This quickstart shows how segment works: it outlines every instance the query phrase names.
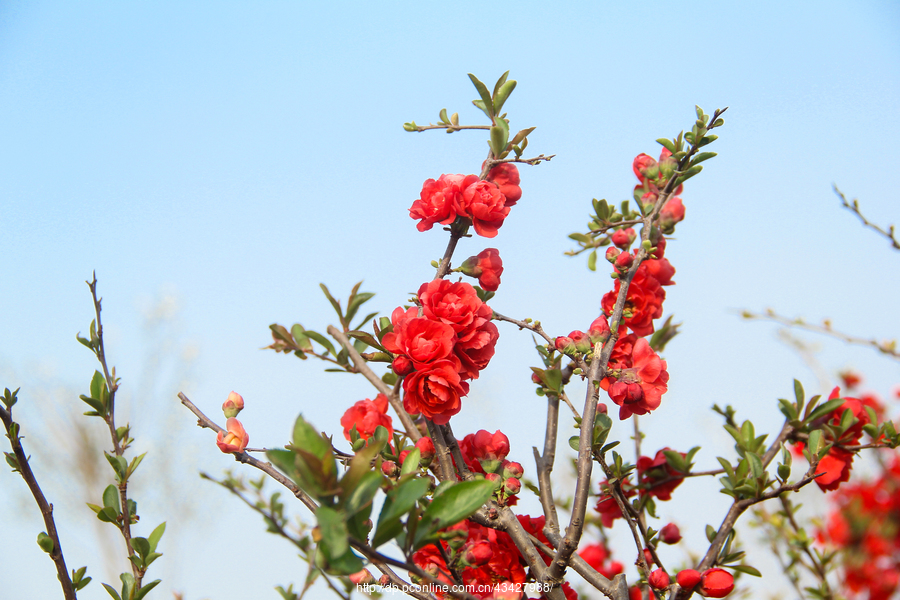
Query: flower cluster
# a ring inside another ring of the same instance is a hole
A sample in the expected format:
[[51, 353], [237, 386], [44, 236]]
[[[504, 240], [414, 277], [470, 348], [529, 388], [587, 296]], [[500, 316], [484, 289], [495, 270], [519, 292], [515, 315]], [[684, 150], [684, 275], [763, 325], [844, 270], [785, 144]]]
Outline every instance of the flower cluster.
[[879, 477], [870, 481], [845, 485], [833, 497], [835, 509], [829, 516], [826, 526], [818, 535], [819, 541], [828, 541], [845, 550], [843, 564], [843, 580], [847, 589], [857, 597], [872, 600], [889, 600], [900, 587], [900, 455], [895, 451], [887, 466]]
[[503, 163], [493, 168], [484, 181], [475, 175], [441, 175], [437, 180], [429, 179], [424, 183], [419, 199], [415, 200], [409, 210], [411, 218], [420, 220], [416, 227], [420, 231], [430, 230], [436, 223], [446, 225], [453, 223], [457, 218], [468, 219], [472, 224], [477, 234], [486, 237], [495, 237], [504, 220], [521, 195], [518, 170], [513, 164]]
[[420, 413], [437, 424], [444, 424], [461, 409], [461, 398], [468, 393], [468, 380], [477, 378], [493, 356], [499, 331], [491, 321], [492, 311], [478, 296], [474, 288], [467, 283], [437, 279], [422, 285], [417, 293], [420, 307], [398, 308], [392, 312], [392, 330], [383, 337], [382, 342], [385, 348], [395, 356], [391, 366], [397, 375], [403, 376], [404, 408], [411, 414]]
[[510, 450], [508, 437], [499, 430], [492, 434], [484, 429], [475, 433], [466, 435], [459, 443], [461, 453], [468, 469], [474, 473], [483, 474], [494, 482], [497, 487], [497, 498], [500, 503], [509, 506], [515, 506], [517, 502], [517, 495], [521, 488], [521, 479], [524, 473], [521, 463], [505, 460]]
[[[834, 491], [843, 483], [849, 480], [852, 464], [855, 454], [838, 446], [850, 446], [858, 444], [863, 434], [863, 427], [869, 423], [869, 417], [866, 407], [870, 407], [878, 414], [883, 410], [879, 402], [873, 396], [868, 396], [861, 399], [849, 397], [843, 398], [843, 404], [814, 422], [812, 426], [817, 428], [827, 425], [839, 431], [844, 413], [850, 411], [853, 420], [852, 424], [836, 439], [824, 428], [826, 441], [834, 444], [820, 460], [816, 471], [824, 474], [816, 478], [815, 483], [824, 491]], [[829, 400], [840, 398], [840, 387], [835, 387], [829, 396]]]
[[[661, 190], [665, 187], [677, 167], [677, 163], [668, 149], [663, 148], [658, 162], [646, 154], [640, 154], [633, 160], [633, 170], [640, 182], [634, 189], [634, 199], [642, 205], [652, 204], [657, 201]], [[680, 195], [684, 186], [680, 185], [672, 191], [671, 196], [660, 212], [659, 226], [663, 232], [668, 234], [672, 232], [676, 223], [683, 220], [685, 211]]]

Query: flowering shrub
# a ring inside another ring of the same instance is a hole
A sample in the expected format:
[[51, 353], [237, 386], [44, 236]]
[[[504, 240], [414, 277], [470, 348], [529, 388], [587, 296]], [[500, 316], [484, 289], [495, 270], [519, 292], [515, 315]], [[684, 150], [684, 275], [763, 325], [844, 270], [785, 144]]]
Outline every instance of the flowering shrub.
[[[520, 166], [536, 166], [554, 156], [524, 157], [532, 127], [512, 133], [504, 106], [517, 84], [504, 73], [492, 90], [470, 74], [488, 125], [460, 126], [458, 114], [442, 110], [437, 125], [403, 124], [406, 131], [486, 129], [490, 152], [478, 174], [445, 174], [426, 180], [408, 212], [421, 233], [442, 225], [450, 240], [433, 278], [387, 316], [356, 316], [373, 294], [354, 287], [344, 305], [321, 285], [340, 322], [322, 333], [300, 326], [271, 325], [273, 350], [328, 362], [329, 369], [362, 375], [376, 390], [375, 398], [348, 402], [340, 423], [347, 447], [299, 416], [283, 449], [248, 449], [249, 435], [237, 417], [246, 403], [233, 391], [221, 406], [227, 423], [222, 429], [181, 393], [181, 402], [197, 416], [201, 426], [216, 430], [218, 449], [273, 479], [315, 515], [315, 526], [292, 538], [277, 494], [266, 499], [259, 482], [256, 501], [247, 500], [241, 482], [231, 477], [218, 482], [263, 515], [270, 530], [291, 540], [310, 567], [309, 585], [319, 575], [342, 597], [356, 586], [376, 585], [400, 588], [418, 598], [571, 599], [593, 596], [578, 589], [584, 583], [612, 600], [647, 598], [686, 600], [696, 593], [713, 599], [729, 596], [742, 575], [760, 576], [738, 545], [735, 524], [752, 507], [774, 541], [790, 539], [791, 548], [785, 571], [800, 591], [796, 565], [806, 565], [816, 580], [811, 597], [837, 598], [828, 581], [839, 579], [850, 593], [886, 600], [898, 588], [900, 459], [895, 456], [875, 482], [848, 484], [854, 457], [863, 449], [896, 449], [900, 438], [878, 400], [843, 396], [837, 387], [824, 402], [794, 381], [794, 400], [777, 401], [786, 420], [777, 435], [758, 435], [751, 420], [738, 421], [734, 409], [715, 406], [735, 444], [733, 455], [715, 458], [720, 468], [701, 471], [693, 468], [700, 446], [683, 452], [664, 447], [645, 457], [638, 418], [652, 418], [669, 388], [669, 365], [662, 355], [679, 328], [663, 317], [676, 270], [664, 253], [685, 213], [684, 186], [716, 154], [703, 149], [716, 140], [724, 109], [708, 115], [698, 107], [691, 131], [657, 140], [662, 147], [658, 160], [642, 152], [631, 164], [638, 183], [620, 207], [595, 199], [587, 229], [568, 236], [579, 246], [568, 255], [587, 254], [587, 268], [596, 272], [598, 251], [611, 263], [596, 318], [583, 330], [552, 336], [536, 321], [497, 314], [488, 303], [501, 289], [503, 262], [496, 247], [483, 249], [453, 268], [456, 246], [471, 234], [495, 239], [522, 196]], [[494, 356], [502, 322], [532, 334], [538, 356], [529, 376], [547, 405], [544, 451], [533, 450], [534, 468], [513, 452], [505, 432], [482, 430], [457, 438], [450, 423]], [[97, 316], [90, 338], [78, 338], [102, 363], [83, 399], [108, 426], [116, 452], [107, 455], [117, 481], [103, 493], [103, 505], [90, 505], [101, 521], [113, 523], [125, 537], [132, 573], [122, 574], [122, 593], [104, 584], [113, 599], [141, 600], [159, 581], [141, 584], [165, 525], [144, 538], [131, 536], [137, 506], [127, 495], [127, 482], [143, 456], [128, 461], [122, 456], [132, 441], [127, 427], [116, 427], [113, 400], [118, 383], [106, 365], [94, 280], [91, 285]], [[690, 478], [716, 476], [732, 503], [718, 527], [707, 526], [708, 547], [680, 570], [660, 547], [684, 542], [677, 523], [658, 524], [657, 505], [689, 486]], [[11, 412], [17, 393], [6, 391], [0, 413], [13, 448], [6, 461], [24, 476], [47, 519], [38, 543], [53, 558], [67, 599], [90, 581], [83, 569], [68, 575], [53, 521], [27, 464]], [[834, 492], [834, 510], [813, 541], [799, 524], [789, 496], [814, 482], [822, 492]], [[554, 488], [550, 477], [556, 460], [561, 402], [567, 404], [579, 433], [567, 440], [574, 453], [575, 489]], [[617, 559], [608, 545], [608, 528], [627, 527], [635, 544]], [[526, 491], [538, 496], [543, 515], [523, 515], [513, 511]], [[566, 389], [575, 380], [587, 386], [583, 404], [576, 406]], [[813, 547], [813, 543], [854, 550], [844, 561]], [[616, 448], [627, 437], [635, 439], [633, 463]], [[800, 474], [793, 472], [791, 448], [809, 464]], [[779, 501], [783, 509], [774, 516], [762, 507], [769, 501]], [[478, 287], [452, 278], [454, 273], [477, 279]], [[298, 600], [301, 595], [279, 588], [284, 600]], [[845, 387], [860, 382], [846, 374]], [[265, 451], [266, 462], [252, 456]]]

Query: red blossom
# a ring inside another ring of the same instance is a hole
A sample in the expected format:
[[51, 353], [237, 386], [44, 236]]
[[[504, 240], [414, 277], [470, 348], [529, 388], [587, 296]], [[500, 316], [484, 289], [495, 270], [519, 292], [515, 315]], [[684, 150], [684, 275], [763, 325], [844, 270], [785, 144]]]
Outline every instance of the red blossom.
[[479, 180], [474, 182], [464, 189], [459, 210], [460, 215], [471, 219], [476, 233], [481, 236], [491, 238], [496, 236], [499, 228], [511, 209], [505, 205], [505, 199], [498, 186], [491, 182]]
[[449, 360], [439, 360], [429, 364], [427, 370], [415, 371], [405, 377], [403, 381], [404, 396], [403, 401], [405, 410], [411, 414], [420, 413], [427, 418], [440, 425], [446, 424], [452, 416], [461, 410], [461, 398], [468, 393], [468, 383], [461, 380], [456, 362]]
[[249, 435], [239, 420], [235, 418], [228, 418], [226, 422], [226, 431], [220, 431], [217, 435], [217, 444], [220, 450], [224, 453], [232, 453], [243, 452], [246, 448], [249, 442]]
[[610, 560], [611, 556], [610, 553], [604, 545], [596, 543], [584, 546], [578, 553], [591, 567], [606, 578], [611, 579], [616, 575], [623, 572], [624, 568], [620, 562]]
[[[637, 336], [643, 336], [653, 333], [654, 329], [652, 321], [662, 316], [662, 304], [665, 299], [666, 294], [659, 281], [651, 274], [646, 261], [641, 263], [629, 287], [624, 307], [624, 324], [630, 328]], [[608, 316], [612, 314], [618, 295], [621, 284], [621, 280], [616, 279], [614, 290], [605, 294], [602, 299], [601, 304], [604, 311]]]
[[500, 277], [503, 271], [502, 261], [499, 255], [499, 251], [494, 248], [487, 248], [477, 255], [469, 258], [460, 266], [460, 271], [467, 275], [478, 278], [480, 287], [485, 290], [490, 291], [496, 291], [500, 283]]
[[486, 179], [492, 182], [498, 186], [505, 199], [505, 206], [510, 207], [516, 204], [521, 197], [522, 192], [519, 185], [520, 181], [519, 171], [515, 165], [511, 163], [502, 163], [492, 168]]
[[691, 589], [697, 585], [701, 581], [702, 576], [699, 572], [693, 569], [686, 569], [679, 572], [676, 577], [676, 581], [678, 585], [687, 590]]
[[[604, 480], [600, 485], [600, 493], [598, 501], [595, 508], [600, 515], [603, 526], [608, 528], [612, 526], [614, 520], [622, 517], [621, 511], [615, 499], [611, 494], [608, 481]], [[636, 493], [634, 487], [630, 485], [627, 477], [621, 481], [622, 488], [625, 498], [633, 497]]]
[[389, 352], [403, 356], [412, 361], [413, 369], [420, 370], [426, 368], [429, 363], [450, 357], [454, 347], [455, 335], [453, 328], [444, 323], [424, 317], [419, 317], [417, 308], [413, 307], [404, 312], [402, 308], [395, 309], [392, 314], [393, 330], [384, 336], [382, 343]]
[[[619, 417], [621, 421], [634, 414], [642, 415], [656, 409], [660, 404], [662, 394], [666, 392], [668, 377], [667, 366], [650, 347], [645, 338], [639, 338], [634, 344], [630, 359], [620, 356], [621, 360], [611, 367], [618, 371], [618, 375], [605, 377], [600, 383], [601, 387], [608, 392], [611, 399], [620, 407]], [[630, 362], [630, 366], [623, 366]]]
[[388, 400], [384, 394], [378, 394], [374, 400], [366, 399], [357, 402], [345, 412], [340, 421], [344, 431], [344, 435], [347, 440], [351, 440], [350, 432], [355, 427], [361, 439], [369, 439], [374, 433], [377, 426], [383, 426], [388, 430], [389, 438], [393, 435], [392, 420], [387, 414]]
[[[646, 456], [640, 457], [637, 462], [637, 468], [641, 475], [641, 483], [644, 488], [642, 494], [649, 495], [663, 501], [670, 501], [672, 491], [680, 485], [684, 479], [683, 475], [671, 467], [668, 463], [664, 452], [671, 449], [667, 447], [658, 451], [653, 459]], [[679, 534], [676, 526], [675, 533]], [[679, 454], [686, 456], [683, 452]]]
[[510, 450], [508, 437], [499, 430], [492, 434], [485, 430], [479, 430], [477, 433], [466, 435], [459, 444], [462, 453], [471, 470], [483, 473], [493, 473], [499, 469]]
[[416, 227], [420, 231], [425, 231], [431, 229], [435, 223], [450, 224], [456, 219], [460, 209], [463, 191], [478, 180], [477, 175], [451, 175], [445, 174], [440, 176], [438, 180], [429, 179], [424, 184], [418, 200], [414, 201], [409, 211], [411, 218], [420, 220]]
[[667, 573], [661, 569], [656, 569], [650, 573], [648, 580], [648, 584], [655, 589], [664, 589], [669, 585], [670, 579]]

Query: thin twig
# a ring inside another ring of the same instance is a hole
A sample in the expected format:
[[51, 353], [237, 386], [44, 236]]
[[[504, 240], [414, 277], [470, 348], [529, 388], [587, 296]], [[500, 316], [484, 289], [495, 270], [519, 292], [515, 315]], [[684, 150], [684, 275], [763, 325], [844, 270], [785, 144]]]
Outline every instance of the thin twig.
[[[115, 376], [115, 370], [113, 366], [111, 375], [107, 362], [101, 317], [101, 299], [97, 295], [97, 281], [95, 271], [91, 281], [87, 283], [91, 291], [96, 317], [96, 333], [98, 342], [95, 348], [97, 358], [101, 364], [108, 389], [108, 410], [103, 417], [107, 424], [113, 445], [114, 453], [117, 457], [123, 456], [125, 449], [120, 441], [115, 422], [115, 397], [118, 386]], [[135, 583], [134, 588], [136, 592], [141, 590], [145, 569], [139, 568], [131, 558], [136, 554], [131, 544], [131, 517], [127, 495], [128, 478], [123, 476], [117, 487], [122, 513], [122, 522], [119, 528], [123, 536]]]
[[860, 211], [857, 198], [848, 202], [844, 194], [834, 184], [833, 188], [835, 192], [840, 198], [843, 207], [846, 208], [857, 215], [861, 221], [863, 225], [872, 229], [889, 240], [893, 249], [900, 250], [900, 244], [894, 236], [894, 225], [889, 225], [887, 231], [868, 221]]
[[501, 314], [494, 311], [492, 317], [493, 320], [503, 321], [511, 323], [518, 326], [520, 329], [526, 329], [539, 335], [553, 347], [555, 343], [555, 339], [549, 336], [543, 329], [540, 321], [527, 322], [529, 321], [515, 319]]
[[873, 347], [878, 351], [892, 358], [900, 360], [897, 340], [889, 340], [879, 341], [875, 339], [868, 339], [849, 335], [832, 329], [830, 321], [825, 321], [823, 325], [815, 325], [807, 323], [801, 318], [792, 319], [779, 315], [771, 309], [767, 309], [765, 314], [758, 314], [743, 310], [740, 315], [747, 320], [767, 320], [776, 322], [788, 327], [827, 335], [853, 345]]

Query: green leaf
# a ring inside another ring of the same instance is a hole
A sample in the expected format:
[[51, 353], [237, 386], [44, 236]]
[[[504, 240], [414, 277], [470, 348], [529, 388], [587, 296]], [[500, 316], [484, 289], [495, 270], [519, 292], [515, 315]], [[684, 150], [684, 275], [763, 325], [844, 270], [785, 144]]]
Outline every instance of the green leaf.
[[576, 452], [580, 450], [580, 436], [575, 435], [569, 438], [568, 442], [571, 448], [576, 451]]
[[331, 452], [331, 444], [304, 419], [300, 414], [295, 422], [293, 433], [293, 444], [295, 448], [299, 448], [309, 452], [321, 459]]
[[455, 483], [435, 498], [424, 512], [416, 534], [415, 548], [421, 547], [428, 537], [439, 530], [457, 523], [468, 517], [484, 504], [492, 496], [494, 489], [494, 483], [488, 480], [474, 480]]
[[676, 151], [676, 148], [672, 141], [665, 138], [661, 138], [656, 140], [656, 141], [670, 151], [673, 155]]
[[490, 130], [490, 142], [492, 151], [495, 157], [500, 157], [505, 150], [508, 142], [508, 127], [502, 119], [497, 119], [497, 125], [492, 126]]
[[342, 323], [344, 323], [344, 317], [339, 302], [333, 297], [325, 284], [319, 283], [320, 287], [324, 293], [338, 315]]
[[148, 541], [150, 545], [150, 551], [155, 552], [157, 548], [159, 542], [165, 532], [166, 526], [166, 522], [163, 522], [153, 530], [148, 538]]
[[506, 83], [509, 73], [507, 70], [503, 75], [500, 76], [495, 84], [493, 91], [493, 97], [496, 97], [501, 87]]
[[807, 423], [810, 423], [827, 414], [833, 411], [844, 404], [844, 398], [835, 398], [819, 406], [808, 416], [803, 420]]
[[696, 165], [713, 157], [717, 156], [717, 153], [713, 152], [701, 152], [703, 153], [698, 153], [695, 157], [691, 162], [692, 165]]
[[800, 381], [794, 378], [793, 382], [795, 397], [798, 405], [802, 405], [805, 400], [805, 395], [803, 387]]
[[352, 515], [358, 512], [367, 506], [371, 506], [371, 503], [375, 495], [380, 488], [383, 480], [382, 474], [378, 471], [368, 471], [363, 477], [351, 493], [344, 503], [344, 508], [347, 514]]
[[611, 429], [612, 421], [608, 415], [599, 412], [595, 417], [593, 432], [593, 437], [592, 446], [602, 446], [605, 442]]
[[116, 479], [119, 483], [126, 479], [127, 463], [124, 457], [114, 455], [104, 452], [106, 458], [112, 467], [116, 475]]
[[90, 386], [91, 393], [91, 397], [99, 400], [102, 399], [102, 389], [105, 384], [105, 381], [102, 374], [98, 371], [95, 371]]
[[111, 484], [105, 488], [102, 497], [104, 507], [114, 510], [116, 514], [121, 513], [121, 508], [117, 486]]
[[483, 105], [483, 109], [487, 115], [492, 118], [496, 113], [494, 109], [491, 97], [486, 87], [477, 77], [470, 73], [468, 75], [479, 94]]
[[103, 586], [109, 594], [110, 596], [116, 600], [122, 600], [117, 591], [109, 585], [105, 583], [102, 583]]
[[576, 241], [586, 244], [592, 243], [592, 238], [586, 234], [580, 233], [571, 233], [568, 237]]
[[420, 478], [411, 479], [399, 485], [395, 488], [388, 492], [386, 500], [379, 517], [379, 523], [402, 516], [408, 512], [416, 503], [421, 498], [426, 494], [430, 485], [430, 481], [426, 478]]
[[587, 265], [590, 271], [596, 271], [597, 254], [597, 250], [595, 248], [589, 255]]
[[322, 537], [320, 547], [324, 549], [328, 558], [340, 557], [349, 550], [348, 533], [345, 520], [343, 515], [334, 509], [327, 506], [320, 506], [316, 511], [316, 517]]
[[280, 470], [293, 479], [296, 479], [296, 472], [294, 460], [294, 453], [288, 450], [273, 449], [265, 451], [267, 458]]
[[314, 331], [310, 330], [305, 330], [306, 336], [314, 340], [323, 346], [333, 356], [337, 359], [337, 353], [333, 344], [326, 338], [322, 335]]
[[349, 323], [357, 313], [360, 307], [366, 302], [376, 295], [373, 293], [364, 292], [364, 293], [356, 294], [348, 304], [347, 311], [345, 317], [349, 325]]
[[710, 543], [712, 543], [716, 536], [717, 532], [711, 525], [706, 525], [705, 531], [706, 535], [707, 538]]
[[143, 584], [142, 588], [134, 594], [134, 600], [141, 600], [154, 588], [162, 581], [158, 579], [149, 583]]
[[765, 472], [762, 462], [759, 456], [755, 453], [751, 452], [747, 452], [746, 457], [748, 460], [751, 472], [755, 479], [760, 479], [764, 476]]
[[406, 457], [401, 468], [401, 476], [413, 473], [418, 469], [421, 457], [421, 453], [418, 447], [412, 449]]
[[493, 99], [494, 109], [496, 113], [501, 113], [503, 106], [518, 83], [514, 80], [509, 80], [502, 84], [499, 89], [496, 91]]
[[131, 539], [131, 545], [134, 550], [143, 558], [150, 554], [151, 548], [149, 541], [145, 538], [141, 537], [136, 537]]
[[296, 346], [302, 350], [307, 350], [312, 351], [313, 349], [312, 345], [302, 325], [298, 324], [294, 324], [291, 329], [291, 333], [296, 343]]
[[748, 565], [732, 565], [727, 567], [736, 571], [757, 577], [761, 577], [760, 571], [753, 567]]

